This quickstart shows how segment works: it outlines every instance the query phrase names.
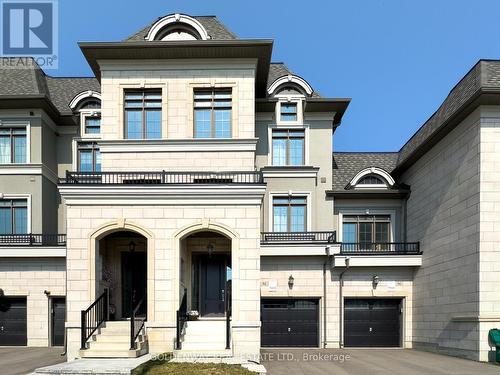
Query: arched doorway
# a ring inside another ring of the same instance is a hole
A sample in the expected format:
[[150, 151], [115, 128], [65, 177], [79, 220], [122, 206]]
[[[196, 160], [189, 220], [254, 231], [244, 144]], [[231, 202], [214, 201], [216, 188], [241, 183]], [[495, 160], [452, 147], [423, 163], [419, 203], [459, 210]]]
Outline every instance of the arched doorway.
[[109, 304], [110, 320], [120, 320], [130, 318], [132, 311], [139, 306], [137, 315], [146, 317], [147, 313], [147, 251], [148, 241], [142, 234], [129, 230], [119, 230], [108, 234], [97, 240], [96, 255], [96, 280], [95, 287], [97, 296], [103, 293], [106, 288], [109, 292]]
[[181, 240], [180, 247], [180, 276], [180, 301], [186, 294], [186, 305], [187, 311], [198, 311], [200, 319], [223, 318], [230, 313], [231, 307], [232, 268], [231, 239], [218, 232], [206, 230], [202, 230], [188, 235]]

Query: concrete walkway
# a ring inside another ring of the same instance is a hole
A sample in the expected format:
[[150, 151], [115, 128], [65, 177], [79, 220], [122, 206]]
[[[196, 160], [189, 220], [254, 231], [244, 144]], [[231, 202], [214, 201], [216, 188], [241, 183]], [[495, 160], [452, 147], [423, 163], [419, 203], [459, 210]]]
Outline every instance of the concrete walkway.
[[65, 350], [61, 347], [0, 347], [0, 373], [3, 375], [24, 375], [32, 372], [38, 367], [51, 365], [66, 361], [66, 357], [59, 355]]
[[49, 374], [53, 375], [60, 374], [111, 374], [130, 375], [133, 369], [145, 362], [151, 359], [151, 355], [146, 355], [136, 358], [99, 359], [80, 359], [47, 367], [39, 368], [36, 370], [35, 374]]
[[414, 350], [396, 349], [329, 349], [305, 350], [283, 349], [281, 350], [262, 350], [262, 363], [266, 368], [269, 375], [317, 375], [324, 374], [347, 375], [385, 375], [389, 374], [420, 375], [471, 375], [475, 374], [488, 375], [500, 375], [500, 366], [493, 364], [483, 363], [447, 356]]

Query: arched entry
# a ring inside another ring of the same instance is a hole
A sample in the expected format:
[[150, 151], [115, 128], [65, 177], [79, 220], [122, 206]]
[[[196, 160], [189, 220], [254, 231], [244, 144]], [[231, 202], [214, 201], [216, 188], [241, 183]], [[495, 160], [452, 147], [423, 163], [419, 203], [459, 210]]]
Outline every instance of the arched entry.
[[96, 295], [100, 295], [106, 288], [109, 292], [109, 304], [110, 320], [119, 320], [129, 318], [133, 310], [138, 307], [138, 316], [146, 316], [147, 306], [147, 239], [139, 233], [127, 230], [122, 230], [110, 233], [98, 240], [96, 259]]
[[180, 249], [180, 280], [181, 294], [186, 293], [187, 310], [196, 310], [201, 318], [212, 318], [225, 317], [229, 312], [231, 305], [232, 266], [231, 239], [217, 232], [204, 230], [192, 233], [181, 240]]

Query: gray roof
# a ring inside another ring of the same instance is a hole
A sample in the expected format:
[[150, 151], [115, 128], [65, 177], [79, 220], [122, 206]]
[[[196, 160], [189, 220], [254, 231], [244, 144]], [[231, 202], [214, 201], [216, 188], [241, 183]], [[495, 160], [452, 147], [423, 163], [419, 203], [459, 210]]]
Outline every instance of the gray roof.
[[359, 171], [371, 167], [378, 167], [390, 173], [395, 168], [398, 157], [398, 152], [333, 152], [333, 191], [339, 191], [344, 190], [346, 186]]
[[92, 90], [100, 92], [100, 85], [96, 78], [88, 77], [53, 77], [46, 75], [32, 58], [24, 59], [18, 61], [26, 61], [25, 65], [18, 69], [7, 67], [0, 68], [0, 98], [12, 96], [25, 96], [38, 95], [47, 97], [62, 115], [71, 115], [72, 112], [68, 105], [74, 97], [79, 93], [83, 91]]
[[[212, 40], [232, 40], [239, 38], [225, 26], [219, 20], [216, 16], [193, 16], [193, 18], [200, 22], [205, 29]], [[140, 30], [124, 40], [129, 42], [138, 41], [143, 41], [149, 30], [157, 21], [165, 16], [158, 18]]]
[[457, 84], [450, 92], [444, 101], [437, 110], [404, 145], [399, 152], [398, 168], [418, 157], [437, 142], [446, 134], [446, 129], [450, 130], [453, 126], [452, 120], [460, 114], [465, 115], [464, 109], [478, 96], [483, 93], [492, 93], [496, 88], [497, 92], [500, 88], [500, 61], [488, 60], [480, 60]]

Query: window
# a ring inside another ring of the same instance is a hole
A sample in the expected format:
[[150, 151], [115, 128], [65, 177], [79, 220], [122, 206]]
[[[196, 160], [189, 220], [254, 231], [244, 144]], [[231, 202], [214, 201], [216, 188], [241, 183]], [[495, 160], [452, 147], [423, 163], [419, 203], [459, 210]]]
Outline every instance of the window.
[[302, 232], [306, 231], [306, 197], [273, 197], [273, 232]]
[[26, 234], [28, 229], [27, 227], [28, 219], [27, 199], [0, 199], [0, 234]]
[[358, 183], [358, 185], [386, 185], [386, 184], [381, 178], [374, 175], [370, 175], [363, 177]]
[[232, 130], [232, 94], [231, 89], [213, 89], [209, 90], [194, 90], [194, 138], [231, 138]]
[[291, 165], [304, 165], [305, 144], [304, 139], [304, 130], [294, 130], [290, 129], [286, 130], [277, 129], [272, 131], [272, 165], [280, 166]]
[[125, 129], [126, 138], [131, 139], [157, 139], [161, 138], [161, 123], [162, 95], [161, 90], [154, 90], [132, 91], [127, 90], [125, 93]]
[[281, 103], [280, 108], [280, 117], [281, 121], [297, 121], [297, 103], [295, 102], [293, 103]]
[[26, 128], [20, 128], [15, 127], [13, 128], [0, 128], [0, 164], [19, 163], [26, 163], [27, 143]]
[[95, 142], [82, 142], [78, 144], [78, 165], [79, 171], [84, 172], [101, 172], [101, 155], [98, 147]]
[[85, 133], [88, 134], [99, 134], [100, 132], [101, 120], [101, 116], [99, 115], [89, 115], [84, 117], [85, 129]]
[[360, 243], [363, 248], [370, 248], [374, 244], [382, 244], [390, 242], [390, 226], [391, 222], [390, 215], [344, 215], [343, 218], [342, 242], [347, 243]]

